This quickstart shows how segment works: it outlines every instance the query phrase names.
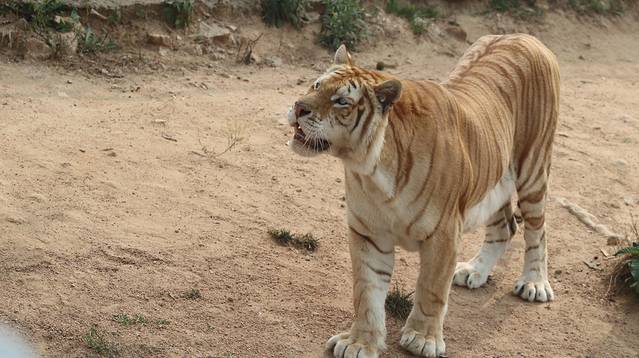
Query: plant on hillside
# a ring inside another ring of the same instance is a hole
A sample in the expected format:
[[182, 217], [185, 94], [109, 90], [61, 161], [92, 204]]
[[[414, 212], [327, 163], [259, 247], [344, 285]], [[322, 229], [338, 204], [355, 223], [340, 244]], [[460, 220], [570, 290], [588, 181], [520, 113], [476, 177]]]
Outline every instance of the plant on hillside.
[[404, 18], [409, 21], [411, 28], [414, 33], [419, 35], [425, 31], [425, 25], [428, 19], [438, 18], [439, 14], [436, 8], [431, 6], [426, 6], [416, 5], [409, 3], [403, 3], [398, 0], [389, 0], [386, 7], [387, 12], [398, 16]]
[[109, 39], [109, 34], [102, 36], [95, 33], [91, 28], [87, 26], [86, 28], [81, 31], [78, 31], [76, 35], [78, 40], [78, 51], [85, 54], [94, 54], [99, 52], [103, 52], [116, 49], [118, 44]]
[[168, 22], [178, 29], [187, 27], [191, 24], [193, 16], [194, 8], [194, 0], [166, 0], [164, 3], [165, 6], [164, 11], [165, 16]]
[[624, 11], [623, 0], [569, 0], [569, 6], [579, 13], [584, 14], [591, 14], [593, 13], [603, 15], [622, 15]]
[[537, 6], [534, 0], [490, 0], [489, 5], [489, 9], [496, 12], [507, 13], [514, 17], [522, 19], [529, 19], [542, 16], [543, 14], [543, 10]]
[[365, 35], [366, 25], [364, 21], [364, 11], [361, 6], [359, 0], [324, 0], [325, 11], [322, 17], [322, 29], [320, 35], [320, 43], [330, 49], [334, 50], [338, 48], [341, 44], [345, 44], [349, 49], [355, 49]]
[[306, 8], [308, 1], [306, 0], [262, 0], [261, 3], [262, 19], [269, 25], [279, 27], [283, 26], [287, 22], [289, 23], [298, 29], [302, 26], [302, 15]]

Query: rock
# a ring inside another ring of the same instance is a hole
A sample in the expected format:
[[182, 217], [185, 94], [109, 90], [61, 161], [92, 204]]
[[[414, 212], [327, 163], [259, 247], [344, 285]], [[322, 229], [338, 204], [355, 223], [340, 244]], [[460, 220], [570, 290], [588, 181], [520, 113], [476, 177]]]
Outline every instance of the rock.
[[454, 23], [450, 23], [445, 27], [445, 32], [453, 37], [458, 40], [464, 42], [466, 42], [467, 38], [467, 34], [465, 30], [458, 25], [460, 24]]
[[583, 55], [579, 55], [578, 58], [580, 60], [585, 60], [585, 57]]
[[635, 198], [631, 196], [627, 196], [623, 198], [625, 205], [629, 206], [633, 206], [637, 204], [639, 201], [639, 199]]
[[56, 35], [54, 41], [58, 47], [58, 55], [67, 55], [76, 54], [78, 47], [78, 42], [76, 34], [73, 32], [69, 32], [65, 33], [60, 33]]
[[619, 246], [626, 241], [622, 238], [618, 237], [608, 237], [607, 241], [607, 245], [612, 246]]
[[199, 29], [198, 33], [194, 36], [198, 39], [203, 42], [214, 43], [225, 43], [232, 42], [232, 38], [230, 30], [224, 27], [218, 25], [214, 23], [209, 24], [204, 22], [199, 22]]
[[198, 44], [194, 44], [194, 45], [187, 47], [186, 50], [188, 53], [194, 56], [201, 56], [205, 53], [204, 52], [202, 45]]
[[283, 61], [280, 57], [274, 56], [269, 56], [264, 59], [264, 64], [265, 64], [272, 67], [280, 67], [283, 65]]
[[147, 42], [153, 45], [167, 47], [171, 47], [172, 44], [171, 37], [167, 35], [155, 33], [148, 33], [147, 36]]
[[210, 54], [210, 58], [216, 61], [220, 60], [224, 60], [226, 57], [226, 55], [222, 53], [218, 52], [215, 52]]
[[618, 167], [626, 167], [628, 164], [628, 162], [622, 159], [618, 159], [613, 161], [613, 164]]
[[168, 50], [164, 48], [160, 48], [159, 47], [158, 52], [160, 56], [164, 57], [168, 56]]
[[41, 60], [46, 59], [50, 57], [52, 52], [49, 46], [43, 41], [36, 38], [30, 37], [25, 40], [23, 50], [25, 57], [32, 59]]

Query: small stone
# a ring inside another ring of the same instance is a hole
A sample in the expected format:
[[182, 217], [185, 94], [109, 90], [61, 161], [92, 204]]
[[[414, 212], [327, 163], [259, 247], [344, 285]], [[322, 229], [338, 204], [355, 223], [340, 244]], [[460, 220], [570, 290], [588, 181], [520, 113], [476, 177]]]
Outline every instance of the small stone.
[[628, 162], [622, 159], [617, 159], [613, 161], [613, 164], [618, 167], [624, 167], [628, 165]]
[[194, 44], [194, 45], [187, 47], [187, 49], [186, 51], [190, 54], [194, 56], [202, 56], [204, 53], [202, 45], [198, 44]]
[[582, 55], [580, 55], [579, 54], [578, 59], [583, 60], [585, 60], [585, 57]]
[[67, 80], [66, 84], [67, 83], [68, 84], [72, 84], [73, 83], [72, 80]]
[[639, 201], [638, 199], [630, 196], [625, 196], [623, 200], [624, 200], [624, 204], [628, 206], [632, 206], [636, 205]]
[[148, 33], [147, 35], [147, 39], [148, 43], [158, 46], [169, 47], [171, 47], [171, 37], [167, 35], [155, 33]]

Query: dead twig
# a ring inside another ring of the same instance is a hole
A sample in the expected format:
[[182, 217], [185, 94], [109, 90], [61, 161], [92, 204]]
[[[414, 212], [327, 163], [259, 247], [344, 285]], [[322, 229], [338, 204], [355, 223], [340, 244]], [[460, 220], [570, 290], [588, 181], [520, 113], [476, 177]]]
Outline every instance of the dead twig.
[[248, 66], [251, 62], [254, 48], [263, 35], [261, 32], [255, 39], [243, 41], [239, 44], [238, 49], [236, 55], [236, 60], [238, 63], [242, 63]]

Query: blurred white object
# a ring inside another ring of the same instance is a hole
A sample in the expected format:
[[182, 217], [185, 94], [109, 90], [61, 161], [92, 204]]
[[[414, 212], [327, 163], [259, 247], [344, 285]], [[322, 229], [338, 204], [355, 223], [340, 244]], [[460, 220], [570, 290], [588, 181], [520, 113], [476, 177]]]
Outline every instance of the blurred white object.
[[32, 358], [36, 357], [33, 349], [29, 346], [24, 338], [17, 332], [6, 325], [0, 323], [0, 358]]

